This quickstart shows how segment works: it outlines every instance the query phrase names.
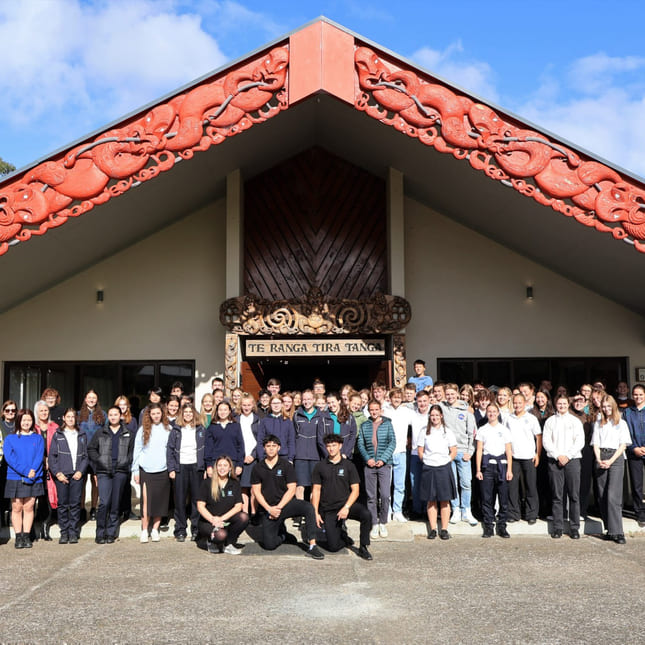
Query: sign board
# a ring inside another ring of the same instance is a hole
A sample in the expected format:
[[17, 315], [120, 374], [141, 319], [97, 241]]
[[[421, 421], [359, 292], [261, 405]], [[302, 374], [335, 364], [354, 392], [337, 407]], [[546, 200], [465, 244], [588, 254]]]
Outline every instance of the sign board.
[[333, 357], [385, 357], [385, 339], [329, 338], [301, 339], [264, 339], [250, 338], [245, 341], [246, 357]]

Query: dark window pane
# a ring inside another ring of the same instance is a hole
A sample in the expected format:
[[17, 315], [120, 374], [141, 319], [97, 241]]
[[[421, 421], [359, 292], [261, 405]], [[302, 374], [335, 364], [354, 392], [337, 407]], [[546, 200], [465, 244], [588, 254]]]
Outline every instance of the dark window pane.
[[116, 389], [118, 374], [118, 366], [115, 364], [111, 365], [81, 365], [80, 371], [81, 375], [80, 384], [80, 403], [87, 392], [91, 389], [95, 391], [98, 395], [101, 407], [105, 410], [112, 405], [117, 395]]
[[550, 362], [548, 358], [534, 358], [530, 359], [516, 359], [513, 361], [514, 373], [514, 382], [511, 386], [516, 386], [522, 382], [528, 382], [533, 383], [538, 389], [542, 380], [550, 380], [551, 376]]
[[180, 381], [183, 384], [184, 392], [191, 394], [194, 390], [194, 369], [192, 364], [184, 363], [178, 364], [160, 364], [159, 385], [163, 390], [165, 396], [169, 395], [172, 384], [176, 381]]
[[139, 363], [135, 364], [124, 364], [122, 367], [122, 381], [123, 391], [116, 395], [123, 394], [129, 398], [133, 415], [138, 416], [140, 409], [146, 405], [148, 400], [148, 391], [154, 386], [155, 368], [153, 364], [146, 364]]
[[466, 383], [472, 383], [474, 380], [474, 366], [473, 361], [463, 360], [454, 360], [438, 359], [438, 375], [437, 379], [446, 382], [453, 382], [459, 385]]
[[499, 361], [477, 361], [477, 380], [481, 381], [487, 387], [494, 385], [501, 387], [511, 385], [511, 362], [508, 360], [501, 360]]

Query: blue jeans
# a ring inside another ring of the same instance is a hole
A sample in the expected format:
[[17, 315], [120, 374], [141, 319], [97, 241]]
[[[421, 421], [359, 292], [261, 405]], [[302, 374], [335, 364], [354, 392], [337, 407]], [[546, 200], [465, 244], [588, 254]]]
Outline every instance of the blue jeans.
[[393, 485], [392, 512], [397, 513], [402, 512], [405, 493], [405, 484], [407, 468], [407, 452], [400, 452], [393, 455], [392, 477]]
[[459, 495], [451, 501], [452, 510], [455, 511], [461, 509], [461, 513], [470, 512], [471, 502], [471, 491], [472, 469], [471, 460], [466, 461], [462, 460], [464, 455], [463, 451], [459, 451], [455, 459], [452, 463], [453, 474], [458, 482], [461, 498], [461, 505]]

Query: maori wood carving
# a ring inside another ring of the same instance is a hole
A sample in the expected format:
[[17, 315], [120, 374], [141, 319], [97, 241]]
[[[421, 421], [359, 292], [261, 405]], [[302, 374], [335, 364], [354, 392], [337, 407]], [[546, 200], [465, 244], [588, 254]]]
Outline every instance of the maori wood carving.
[[300, 299], [270, 301], [251, 295], [226, 300], [220, 307], [220, 323], [232, 332], [250, 335], [290, 335], [299, 334], [322, 335], [362, 333], [366, 334], [389, 333], [400, 331], [410, 322], [411, 310], [409, 303], [401, 297], [381, 294], [362, 300], [336, 299], [324, 297], [319, 288], [312, 288], [304, 298]]
[[393, 336], [393, 352], [394, 364], [393, 368], [394, 376], [394, 387], [403, 388], [407, 381], [406, 350], [405, 335], [401, 334], [397, 334]]
[[224, 383], [227, 396], [238, 386], [239, 364], [239, 335], [232, 333], [227, 333], [225, 343], [225, 366]]
[[633, 243], [638, 252], [645, 253], [645, 189], [599, 162], [586, 160], [575, 152], [537, 132], [532, 131], [503, 118], [492, 109], [412, 71], [403, 69], [385, 60], [376, 52], [366, 47], [358, 47], [355, 51], [355, 69], [358, 83], [355, 106], [372, 117], [439, 151], [468, 161], [473, 168], [529, 197], [585, 225]]
[[25, 241], [63, 224], [71, 217], [76, 217], [173, 167], [176, 161], [191, 158], [196, 151], [203, 151], [274, 116], [287, 107], [287, 74], [289, 55], [288, 47], [276, 47], [257, 59], [153, 108], [149, 112], [72, 149], [63, 156], [38, 165], [19, 178], [0, 186], [0, 255], [6, 253], [12, 241]]

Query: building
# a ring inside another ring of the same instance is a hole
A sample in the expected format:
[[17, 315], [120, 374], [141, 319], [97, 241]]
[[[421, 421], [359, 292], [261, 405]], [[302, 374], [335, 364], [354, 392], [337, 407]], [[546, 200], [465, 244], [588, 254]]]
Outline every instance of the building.
[[122, 392], [141, 398], [154, 383], [166, 388], [177, 378], [203, 395], [215, 375], [223, 374], [227, 385], [256, 390], [269, 376], [280, 376], [288, 387], [305, 387], [318, 375], [332, 387], [348, 381], [361, 386], [378, 377], [398, 385], [406, 381], [406, 359], [424, 358], [433, 377], [501, 384], [546, 378], [573, 386], [603, 376], [611, 388], [620, 378], [633, 382], [645, 362], [643, 278], [645, 274], [645, 187], [641, 180], [461, 90], [333, 23], [322, 18], [5, 179], [0, 185], [0, 348], [3, 394], [31, 407], [46, 384], [64, 392], [64, 403], [78, 405], [84, 391], [95, 387], [104, 403]]

